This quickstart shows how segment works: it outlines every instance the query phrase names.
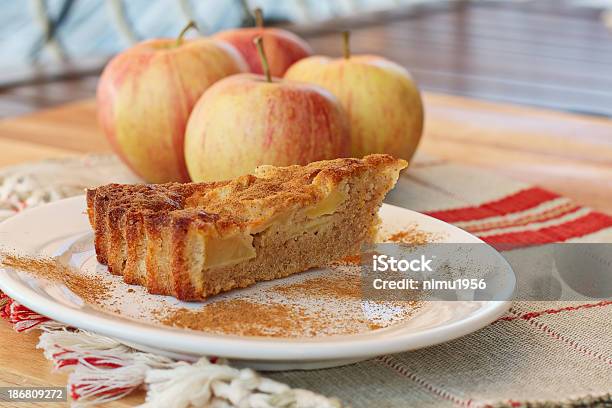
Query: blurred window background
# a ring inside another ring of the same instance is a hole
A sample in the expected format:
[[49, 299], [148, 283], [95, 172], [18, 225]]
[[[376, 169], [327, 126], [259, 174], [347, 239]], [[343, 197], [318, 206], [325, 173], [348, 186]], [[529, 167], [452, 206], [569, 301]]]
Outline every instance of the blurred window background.
[[400, 6], [428, 2], [421, 0], [339, 0], [334, 1], [300, 0], [275, 1], [217, 0], [208, 1], [192, 0], [27, 0], [20, 1], [3, 0], [1, 21], [2, 39], [1, 57], [3, 66], [20, 63], [66, 57], [75, 58], [113, 54], [143, 39], [175, 36], [189, 19], [195, 21], [203, 35], [234, 27], [253, 25], [254, 21], [250, 13], [255, 6], [265, 9], [267, 23], [311, 23], [359, 13], [392, 9]]
[[353, 53], [376, 53], [396, 61], [409, 69], [423, 89], [488, 99], [605, 116], [612, 114], [612, 0], [333, 0], [238, 1], [234, 0], [0, 0], [0, 97], [2, 101], [1, 116], [20, 114], [59, 103], [94, 95], [96, 79], [109, 57], [141, 40], [157, 37], [175, 37], [188, 20], [196, 21], [203, 35], [234, 27], [253, 25], [252, 8], [263, 7], [267, 25], [280, 25], [294, 30], [308, 41], [317, 53], [341, 55], [340, 30], [352, 29]]

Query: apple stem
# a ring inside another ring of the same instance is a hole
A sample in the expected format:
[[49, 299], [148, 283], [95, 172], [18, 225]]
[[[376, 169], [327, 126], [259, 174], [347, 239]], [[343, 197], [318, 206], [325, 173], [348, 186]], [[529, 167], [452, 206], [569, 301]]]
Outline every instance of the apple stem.
[[267, 82], [272, 82], [270, 71], [267, 59], [265, 53], [262, 36], [257, 36], [254, 40], [254, 42], [257, 48], [264, 74], [266, 78]]
[[264, 24], [263, 16], [263, 12], [261, 8], [256, 8], [254, 11], [256, 26], [256, 27], [261, 28], [263, 28]]
[[178, 36], [176, 40], [176, 45], [177, 47], [181, 45], [183, 41], [184, 36], [188, 30], [193, 28], [197, 30], [198, 30], [198, 28], [196, 24], [193, 20], [190, 20], [186, 26], [182, 29]]
[[344, 57], [345, 59], [349, 59], [351, 55], [350, 50], [350, 31], [343, 31], [343, 45]]

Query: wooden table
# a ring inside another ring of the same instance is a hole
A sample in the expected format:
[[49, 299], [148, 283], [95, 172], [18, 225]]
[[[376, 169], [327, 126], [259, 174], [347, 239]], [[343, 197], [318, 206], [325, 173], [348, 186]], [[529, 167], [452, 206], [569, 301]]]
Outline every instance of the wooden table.
[[[572, 198], [581, 203], [612, 214], [612, 120], [485, 102], [454, 96], [426, 93], [425, 98], [427, 120], [421, 151], [444, 159], [475, 166], [531, 183], [535, 183]], [[27, 116], [0, 121], [0, 166], [45, 158], [109, 151], [109, 147], [96, 125], [95, 104], [91, 99]], [[0, 386], [63, 386], [66, 382], [65, 374], [51, 373], [51, 366], [35, 348], [38, 333], [15, 334], [5, 322], [0, 325]], [[143, 400], [142, 393], [107, 406], [112, 407], [131, 406]], [[51, 404], [19, 404], [20, 407], [49, 407]]]

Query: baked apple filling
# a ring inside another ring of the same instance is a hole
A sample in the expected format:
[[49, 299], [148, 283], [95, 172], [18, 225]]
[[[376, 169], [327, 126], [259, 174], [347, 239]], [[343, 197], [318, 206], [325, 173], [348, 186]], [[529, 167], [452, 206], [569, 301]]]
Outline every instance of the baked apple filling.
[[236, 264], [253, 258], [257, 255], [253, 245], [253, 236], [249, 234], [240, 234], [224, 238], [214, 238], [208, 237], [205, 239], [203, 268], [209, 268], [226, 266]]
[[339, 189], [334, 189], [324, 198], [316, 204], [306, 209], [306, 215], [310, 218], [317, 218], [326, 215], [332, 214], [337, 211], [339, 207], [347, 198], [347, 193]]

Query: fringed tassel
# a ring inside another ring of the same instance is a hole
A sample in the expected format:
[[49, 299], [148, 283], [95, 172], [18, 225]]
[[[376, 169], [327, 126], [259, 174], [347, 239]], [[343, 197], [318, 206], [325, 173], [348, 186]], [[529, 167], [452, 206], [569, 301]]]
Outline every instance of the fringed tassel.
[[146, 401], [141, 408], [294, 408], [341, 408], [340, 402], [306, 390], [292, 389], [286, 385], [260, 376], [251, 369], [240, 370], [227, 366], [223, 360], [202, 358], [195, 364], [180, 362], [164, 357], [136, 351], [114, 339], [80, 330], [74, 330], [31, 311], [2, 294], [0, 298], [0, 312], [21, 332], [37, 328], [42, 330], [38, 346], [58, 370], [74, 369], [69, 377], [68, 384], [75, 408], [80, 408], [121, 399], [143, 385], [148, 385]]
[[153, 369], [148, 372], [145, 380], [148, 386], [148, 391], [146, 401], [140, 408], [202, 408], [206, 407], [293, 408], [341, 408], [340, 402], [305, 390], [293, 389], [286, 385], [260, 376], [252, 370], [248, 369], [239, 370], [228, 366], [211, 364], [207, 359], [202, 359], [193, 365], [183, 364], [172, 369]]
[[240, 370], [224, 365], [225, 361], [204, 358], [192, 365], [185, 362], [177, 362], [169, 358], [136, 351], [114, 339], [79, 330], [45, 330], [41, 336], [38, 348], [42, 348], [46, 357], [54, 362], [56, 369], [75, 368], [69, 377], [68, 385], [76, 407], [85, 407], [123, 398], [144, 384], [148, 385], [147, 401], [142, 408], [233, 407], [276, 408], [335, 408], [341, 406], [339, 402], [304, 390], [292, 389], [286, 385], [261, 377], [250, 369]]
[[72, 399], [76, 402], [72, 406], [76, 408], [99, 404], [121, 399], [140, 387], [143, 384], [146, 373], [150, 368], [145, 364], [140, 364], [129, 362], [125, 362], [126, 366], [117, 366], [110, 368], [104, 366], [100, 367], [95, 364], [78, 365], [69, 377], [68, 384], [71, 394]]
[[8, 320], [12, 324], [14, 329], [18, 332], [26, 332], [31, 330], [42, 324], [59, 327], [63, 325], [52, 321], [46, 317], [32, 311], [24, 306], [2, 294], [0, 298], [0, 305], [1, 309], [0, 316]]
[[131, 353], [131, 349], [117, 341], [108, 337], [96, 335], [85, 331], [64, 329], [62, 330], [45, 330], [40, 337], [37, 348], [44, 350], [44, 354], [47, 359], [53, 361], [55, 368], [60, 370], [74, 367], [80, 364], [94, 364], [100, 367], [113, 368], [123, 366], [122, 361]]
[[72, 406], [82, 406], [116, 400], [122, 398], [140, 386], [143, 382], [145, 370], [139, 368], [133, 369], [129, 364], [131, 349], [108, 337], [100, 336], [84, 331], [65, 330], [46, 330], [41, 336], [37, 348], [43, 349], [45, 357], [53, 362], [57, 370], [75, 369], [69, 376], [68, 383], [72, 398], [75, 402]]
[[44, 350], [45, 357], [53, 362], [57, 370], [75, 369], [69, 376], [68, 385], [76, 407], [83, 407], [121, 399], [144, 384], [146, 374], [150, 369], [172, 368], [180, 364], [168, 358], [136, 351], [111, 338], [79, 330], [47, 330], [41, 335], [38, 347]]

